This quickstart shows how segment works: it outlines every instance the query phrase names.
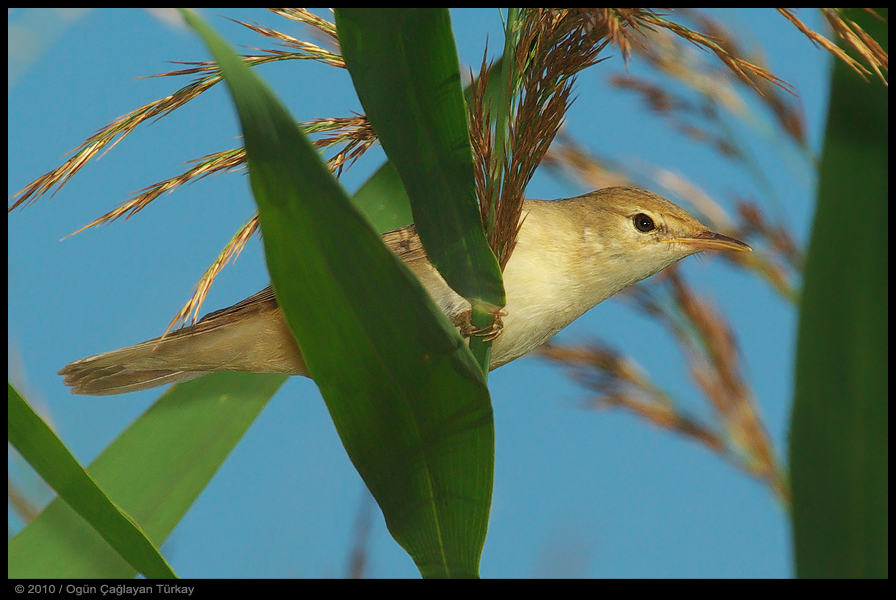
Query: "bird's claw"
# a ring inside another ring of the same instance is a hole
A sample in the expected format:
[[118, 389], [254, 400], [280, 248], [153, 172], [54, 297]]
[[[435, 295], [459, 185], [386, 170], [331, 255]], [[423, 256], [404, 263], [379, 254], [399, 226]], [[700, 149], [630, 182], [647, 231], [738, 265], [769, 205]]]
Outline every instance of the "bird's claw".
[[489, 342], [493, 341], [499, 337], [504, 328], [503, 319], [508, 314], [506, 310], [502, 309], [488, 313], [495, 318], [490, 324], [479, 328], [471, 328], [469, 331], [469, 336], [475, 336]]

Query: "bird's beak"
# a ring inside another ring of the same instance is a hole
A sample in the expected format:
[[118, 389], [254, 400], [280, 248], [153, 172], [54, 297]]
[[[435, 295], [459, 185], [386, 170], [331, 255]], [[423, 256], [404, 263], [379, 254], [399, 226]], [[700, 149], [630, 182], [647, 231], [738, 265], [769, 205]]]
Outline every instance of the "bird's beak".
[[703, 250], [737, 251], [742, 252], [751, 252], [752, 248], [749, 245], [734, 238], [707, 230], [693, 236], [681, 237], [671, 240], [672, 242], [685, 244]]

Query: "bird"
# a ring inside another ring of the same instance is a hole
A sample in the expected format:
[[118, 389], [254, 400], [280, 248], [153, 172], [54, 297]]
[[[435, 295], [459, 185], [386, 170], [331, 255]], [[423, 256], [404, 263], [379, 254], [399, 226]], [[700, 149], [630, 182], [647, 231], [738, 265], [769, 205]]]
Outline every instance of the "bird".
[[[609, 187], [564, 200], [524, 200], [517, 243], [502, 273], [507, 301], [501, 312], [501, 326], [494, 334], [489, 367], [493, 370], [535, 349], [590, 309], [625, 288], [651, 276], [690, 255], [708, 250], [744, 252], [752, 250], [745, 242], [712, 231], [679, 206], [650, 191], [628, 187]], [[192, 325], [142, 343], [72, 362], [58, 372], [75, 394], [114, 395], [192, 379], [216, 371], [223, 370], [310, 376], [300, 350], [270, 286], [233, 306], [210, 313]], [[381, 235], [384, 244], [410, 268], [434, 301], [465, 337], [475, 334], [469, 323], [470, 303], [451, 289], [429, 260], [413, 224]]]

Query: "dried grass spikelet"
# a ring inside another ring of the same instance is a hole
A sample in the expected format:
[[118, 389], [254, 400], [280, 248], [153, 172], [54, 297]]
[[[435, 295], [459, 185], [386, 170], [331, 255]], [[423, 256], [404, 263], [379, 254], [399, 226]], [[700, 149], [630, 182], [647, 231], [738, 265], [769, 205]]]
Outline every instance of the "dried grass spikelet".
[[[171, 95], [139, 108], [116, 120], [99, 131], [74, 150], [70, 159], [55, 169], [35, 180], [12, 197], [9, 211], [32, 202], [50, 192], [54, 194], [88, 162], [102, 151], [108, 151], [144, 122], [160, 118], [177, 109], [222, 80], [218, 66], [211, 62], [182, 62], [185, 68], [156, 75], [151, 77], [198, 76], [195, 80]], [[339, 52], [335, 25], [303, 9], [269, 9], [280, 16], [308, 24], [326, 39], [332, 51], [263, 26], [235, 21], [262, 36], [276, 41], [287, 49], [260, 50], [260, 55], [244, 55], [243, 60], [251, 66], [271, 62], [294, 59], [316, 60], [332, 66], [345, 67]], [[196, 163], [181, 174], [146, 187], [121, 205], [99, 217], [74, 233], [122, 218], [129, 218], [146, 207], [163, 193], [175, 190], [186, 183], [211, 175], [241, 168], [245, 163], [245, 149], [239, 148], [214, 153], [191, 162]], [[351, 117], [317, 119], [300, 125], [309, 135], [316, 136], [313, 143], [322, 151], [340, 147], [328, 160], [328, 166], [338, 175], [360, 157], [377, 139], [365, 116], [356, 115]], [[257, 220], [253, 216], [233, 237], [200, 279], [191, 298], [173, 321], [172, 325], [194, 321], [212, 283], [225, 264], [238, 255], [257, 227]]]
[[22, 205], [27, 205], [53, 190], [53, 195], [90, 160], [102, 151], [109, 151], [142, 123], [162, 117], [182, 106], [220, 81], [220, 76], [208, 75], [196, 80], [172, 94], [143, 106], [114, 121], [91, 136], [72, 152], [72, 156], [61, 165], [33, 181], [12, 197], [15, 201], [8, 207], [8, 213]]
[[543, 160], [543, 164], [549, 168], [561, 172], [566, 176], [574, 178], [583, 183], [588, 189], [600, 189], [606, 187], [622, 186], [627, 187], [638, 187], [635, 179], [624, 167], [621, 163], [609, 157], [598, 157], [581, 145], [567, 130], [563, 129], [558, 135]]
[[[21, 191], [9, 210], [36, 199], [56, 186], [57, 190], [104, 147], [108, 150], [146, 120], [163, 116], [182, 105], [222, 80], [217, 65], [209, 62], [182, 63], [186, 68], [161, 74], [155, 77], [186, 75], [200, 77], [172, 95], [140, 108], [117, 120], [87, 140], [65, 164], [38, 179]], [[335, 25], [303, 9], [271, 9], [276, 13], [287, 18], [307, 23], [324, 35], [337, 51], [333, 52], [261, 25], [237, 22], [258, 34], [276, 41], [288, 49], [262, 50], [263, 55], [243, 56], [246, 62], [253, 65], [293, 58], [314, 59], [334, 66], [345, 67], [339, 54]], [[365, 117], [358, 115], [344, 119], [320, 119], [303, 125], [307, 134], [320, 134], [314, 143], [319, 149], [329, 149], [341, 144], [342, 148], [328, 160], [328, 165], [338, 175], [362, 155], [377, 138]], [[234, 149], [204, 157], [184, 173], [144, 188], [122, 205], [96, 219], [78, 231], [136, 214], [165, 192], [174, 190], [188, 182], [211, 174], [241, 167], [245, 161], [244, 149]], [[257, 228], [257, 220], [254, 216], [232, 238], [198, 282], [193, 295], [171, 324], [195, 319], [214, 279], [228, 261], [236, 257]]]
[[[750, 88], [757, 92], [757, 98], [769, 108], [783, 130], [789, 137], [802, 146], [807, 145], [806, 130], [806, 118], [796, 97], [789, 88], [783, 88], [765, 78], [754, 77]], [[729, 55], [741, 57], [768, 71], [768, 66], [760, 49], [745, 46], [742, 39], [735, 34], [723, 23], [695, 9], [681, 9], [683, 14], [689, 19], [695, 21], [708, 36], [716, 41]]]
[[119, 206], [65, 237], [67, 238], [85, 230], [103, 224], [110, 223], [120, 218], [128, 219], [139, 212], [164, 193], [171, 192], [189, 182], [242, 167], [245, 162], [245, 148], [238, 148], [210, 154], [194, 161], [195, 165], [180, 175], [155, 183], [139, 191], [136, 195]]
[[[738, 83], [743, 83], [742, 75], [710, 58], [709, 53], [697, 51], [689, 41], [665, 29], [643, 31], [643, 43], [635, 47], [635, 54], [669, 80], [650, 81], [627, 74], [615, 77], [611, 80], [616, 86], [640, 94], [653, 111], [670, 120], [675, 127], [690, 137], [712, 145], [725, 155], [738, 159], [741, 151], [719, 118], [721, 114], [728, 113], [741, 117], [747, 114], [749, 102]], [[758, 100], [769, 108], [783, 130], [801, 147], [806, 147], [805, 118], [800, 105], [789, 87], [782, 87], [779, 83], [746, 71], [750, 79], [747, 89], [755, 91]], [[695, 23], [734, 61], [768, 71], [758, 50], [742, 48], [743, 44], [720, 22], [694, 9], [680, 9], [678, 14]], [[676, 82], [684, 87], [669, 85]], [[683, 93], [692, 92], [695, 96]]]
[[[851, 47], [868, 64], [867, 68], [848, 54], [825, 36], [810, 29], [797, 17], [792, 9], [784, 8], [777, 8], [778, 12], [792, 23], [813, 42], [819, 45], [842, 61], [864, 78], [873, 71], [884, 84], [888, 86], [888, 82], [881, 71], [888, 73], [888, 53], [857, 24], [853, 21], [844, 17], [842, 13], [844, 9], [832, 8], [824, 8], [820, 9], [823, 15], [833, 31]], [[865, 8], [864, 10], [880, 18], [872, 8]]]
[[329, 50], [317, 45], [294, 37], [274, 29], [255, 23], [247, 23], [234, 19], [230, 20], [247, 28], [263, 37], [274, 40], [290, 50], [270, 49], [254, 49], [264, 53], [264, 57], [272, 59], [294, 58], [311, 59], [341, 68], [345, 68], [345, 63], [339, 51], [338, 40], [334, 24], [314, 15], [305, 9], [267, 9], [278, 15], [310, 25], [319, 33], [323, 34], [334, 50]]
[[647, 33], [658, 30], [666, 30], [698, 47], [713, 53], [728, 69], [746, 83], [755, 87], [755, 80], [764, 80], [783, 89], [789, 89], [787, 84], [766, 69], [749, 61], [733, 53], [716, 39], [710, 36], [671, 20], [668, 13], [660, 13], [658, 9], [630, 8], [597, 8], [592, 10], [596, 21], [604, 27], [614, 45], [619, 47], [624, 57], [628, 58], [634, 46], [645, 46], [644, 37]]
[[304, 8], [269, 8], [268, 10], [278, 15], [294, 21], [301, 22], [314, 28], [327, 39], [334, 48], [338, 49], [338, 41], [337, 30], [334, 22], [328, 21], [312, 13]]
[[[366, 118], [360, 114], [353, 117], [322, 119], [300, 124], [308, 134], [328, 134], [314, 140], [314, 145], [322, 151], [343, 144], [342, 148], [327, 160], [328, 167], [338, 176], [344, 167], [350, 165], [362, 155], [376, 140], [375, 133]], [[215, 279], [229, 261], [235, 259], [258, 229], [258, 218], [256, 213], [235, 234], [198, 281], [191, 297], [174, 318], [166, 331], [167, 334], [173, 327], [196, 322], [201, 307]], [[240, 148], [241, 162], [245, 160], [245, 152]]]
[[704, 445], [716, 453], [725, 454], [727, 446], [724, 436], [713, 428], [679, 409], [668, 395], [652, 383], [647, 375], [636, 363], [605, 344], [597, 342], [581, 346], [562, 345], [549, 341], [539, 348], [539, 352], [548, 359], [569, 369], [574, 379], [597, 394], [588, 403], [588, 408], [599, 409], [614, 408], [628, 411], [658, 427], [679, 433]]
[[[521, 10], [518, 30], [511, 33], [516, 39], [511, 65], [505, 64], [512, 74], [507, 80], [510, 87], [503, 92], [508, 103], [507, 112], [510, 116], [506, 132], [493, 133], [491, 115], [500, 108], [488, 105], [486, 94], [489, 67], [483, 62], [478, 80], [474, 83], [470, 110], [471, 138], [474, 154], [477, 190], [482, 218], [490, 244], [502, 268], [506, 265], [516, 243], [525, 188], [558, 132], [571, 102], [571, 90], [578, 72], [598, 62], [598, 55], [607, 43], [589, 12], [578, 9], [531, 9]], [[493, 148], [496, 138], [507, 139], [498, 153]]]
[[629, 359], [600, 343], [578, 347], [549, 344], [542, 353], [550, 359], [570, 369], [574, 378], [596, 393], [592, 406], [623, 408], [659, 427], [679, 433], [698, 442], [752, 475], [765, 481], [782, 501], [788, 502], [789, 492], [783, 472], [775, 457], [775, 451], [755, 404], [751, 389], [740, 373], [740, 354], [730, 327], [724, 318], [686, 284], [677, 267], [671, 267], [662, 273], [663, 286], [634, 285], [625, 290], [622, 297], [633, 302], [635, 307], [663, 325], [678, 343], [693, 380], [712, 408], [712, 422], [694, 417], [656, 384]]
[[[149, 77], [198, 76], [195, 80], [170, 95], [140, 107], [115, 120], [95, 133], [70, 153], [71, 157], [58, 167], [36, 179], [10, 198], [12, 202], [8, 207], [8, 212], [32, 202], [47, 194], [53, 195], [88, 162], [99, 154], [110, 150], [143, 123], [158, 119], [183, 106], [221, 81], [220, 71], [213, 62], [182, 62], [190, 68], [167, 72]], [[337, 53], [260, 26], [242, 24], [259, 34], [276, 39], [291, 47], [291, 51], [277, 50], [261, 51], [265, 54], [244, 56], [243, 60], [250, 66], [290, 59], [315, 60], [336, 66], [345, 66]], [[302, 9], [274, 9], [275, 13], [291, 19], [303, 21], [335, 40], [335, 25]]]
[[199, 312], [216, 277], [229, 261], [237, 258], [248, 241], [258, 229], [258, 215], [254, 214], [235, 234], [204, 273], [194, 288], [194, 292], [191, 297], [170, 323], [163, 336], [167, 335], [173, 328], [197, 322]]
[[739, 229], [745, 237], [760, 238], [764, 240], [766, 246], [772, 249], [776, 255], [781, 257], [784, 263], [796, 273], [801, 273], [804, 265], [804, 253], [795, 241], [788, 228], [771, 222], [766, 216], [757, 202], [742, 198], [738, 198], [736, 204], [739, 224]]
[[776, 461], [772, 443], [758, 412], [752, 392], [739, 371], [740, 353], [730, 326], [717, 311], [695, 293], [684, 281], [678, 271], [672, 271], [670, 278], [674, 305], [698, 335], [700, 351], [689, 357], [693, 377], [706, 396], [710, 400], [735, 448], [742, 454], [746, 468], [755, 475], [768, 481], [778, 493], [786, 493], [786, 484]]

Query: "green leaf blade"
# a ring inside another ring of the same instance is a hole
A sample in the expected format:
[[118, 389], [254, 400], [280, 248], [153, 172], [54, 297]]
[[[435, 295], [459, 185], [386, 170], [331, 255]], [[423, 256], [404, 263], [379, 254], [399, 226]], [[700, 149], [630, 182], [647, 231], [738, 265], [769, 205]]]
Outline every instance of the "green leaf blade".
[[366, 115], [376, 129], [380, 142], [405, 184], [413, 209], [415, 224], [430, 258], [449, 285], [474, 304], [484, 304], [492, 309], [503, 306], [505, 301], [500, 268], [486, 240], [477, 208], [471, 149], [457, 55], [447, 9], [358, 9], [342, 8], [335, 12], [342, 51]]
[[8, 386], [8, 440], [35, 469], [50, 486], [115, 549], [117, 553], [138, 571], [150, 578], [176, 578], [175, 574], [162, 555], [134, 521], [113, 502], [81, 466], [51, 429], [9, 383]]
[[267, 262], [278, 301], [302, 351], [310, 373], [318, 384], [346, 451], [382, 509], [392, 536], [410, 553], [425, 577], [476, 577], [487, 525], [494, 465], [494, 427], [490, 401], [482, 374], [459, 335], [408, 268], [391, 253], [351, 203], [293, 119], [267, 89], [210, 30], [190, 14], [187, 19], [201, 33], [221, 67], [236, 104], [246, 142], [251, 183], [258, 206]]
[[[87, 472], [115, 503], [128, 513], [157, 547], [161, 546], [272, 396], [285, 380], [285, 376], [222, 372], [172, 386], [152, 407], [116, 438], [88, 467]], [[132, 578], [138, 571], [122, 558], [93, 527], [63, 500], [58, 497], [8, 543], [8, 575], [12, 578]]]
[[[794, 403], [790, 439], [794, 550], [797, 575], [802, 578], [888, 577], [888, 90], [875, 78], [866, 82], [840, 61], [835, 61], [827, 130], [819, 177], [817, 209], [806, 267], [800, 315]], [[887, 50], [886, 8], [881, 21], [857, 8], [849, 15]]]

